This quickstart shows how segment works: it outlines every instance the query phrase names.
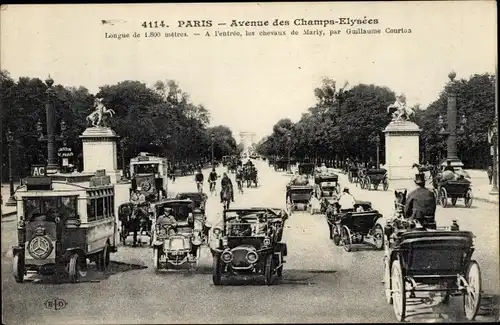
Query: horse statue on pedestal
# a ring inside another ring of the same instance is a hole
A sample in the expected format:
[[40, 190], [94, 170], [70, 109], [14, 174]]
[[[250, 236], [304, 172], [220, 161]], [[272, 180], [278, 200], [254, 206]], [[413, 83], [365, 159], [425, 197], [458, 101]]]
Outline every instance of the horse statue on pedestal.
[[395, 122], [401, 122], [408, 121], [411, 117], [415, 115], [415, 113], [413, 109], [407, 107], [406, 102], [406, 98], [402, 93], [399, 97], [398, 95], [396, 102], [395, 102], [387, 107], [387, 113], [392, 113], [392, 121]]
[[105, 127], [107, 126], [104, 119], [104, 116], [109, 115], [107, 116], [111, 117], [115, 114], [114, 110], [110, 109], [108, 109], [103, 105], [102, 100], [103, 99], [96, 98], [94, 104], [95, 108], [94, 112], [93, 112], [86, 117], [86, 120], [91, 123], [93, 127]]

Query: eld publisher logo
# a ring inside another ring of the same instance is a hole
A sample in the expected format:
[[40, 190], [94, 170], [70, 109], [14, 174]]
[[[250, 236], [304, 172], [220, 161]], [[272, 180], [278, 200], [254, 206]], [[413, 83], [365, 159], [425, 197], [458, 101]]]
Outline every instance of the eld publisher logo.
[[56, 298], [52, 299], [46, 300], [44, 304], [47, 309], [54, 310], [61, 310], [63, 309], [67, 306], [67, 302], [63, 299]]

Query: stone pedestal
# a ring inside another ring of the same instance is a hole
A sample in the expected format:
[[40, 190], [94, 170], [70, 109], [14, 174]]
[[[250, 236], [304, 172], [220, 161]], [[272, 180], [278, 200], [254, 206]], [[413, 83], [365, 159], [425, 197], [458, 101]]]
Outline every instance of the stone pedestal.
[[419, 135], [421, 131], [419, 127], [415, 123], [407, 121], [396, 122], [392, 121], [384, 130], [385, 136], [385, 152], [386, 162], [385, 166], [388, 171], [388, 178], [394, 180], [413, 179], [418, 172], [416, 169], [412, 169], [412, 165], [419, 162]]
[[80, 137], [83, 143], [83, 174], [93, 175], [98, 170], [105, 170], [107, 175], [109, 175], [112, 183], [116, 183], [120, 180], [121, 174], [117, 167], [117, 146], [116, 144], [119, 137], [111, 128], [105, 127], [89, 127], [84, 131]]

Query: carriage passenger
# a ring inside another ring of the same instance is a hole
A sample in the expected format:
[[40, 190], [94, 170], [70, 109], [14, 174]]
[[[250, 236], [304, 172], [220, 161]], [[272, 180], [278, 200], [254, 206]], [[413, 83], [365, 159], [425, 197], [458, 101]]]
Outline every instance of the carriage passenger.
[[340, 211], [341, 213], [354, 212], [354, 206], [356, 202], [355, 198], [351, 195], [348, 187], [344, 187], [343, 193], [339, 199], [338, 203], [340, 206]]
[[425, 186], [425, 176], [423, 173], [415, 174], [415, 182], [419, 187], [409, 194], [408, 198], [405, 205], [405, 216], [408, 218], [412, 218], [420, 222], [420, 224], [424, 225], [426, 219], [431, 218], [433, 221], [435, 217], [436, 205], [436, 200], [434, 192], [428, 190]]

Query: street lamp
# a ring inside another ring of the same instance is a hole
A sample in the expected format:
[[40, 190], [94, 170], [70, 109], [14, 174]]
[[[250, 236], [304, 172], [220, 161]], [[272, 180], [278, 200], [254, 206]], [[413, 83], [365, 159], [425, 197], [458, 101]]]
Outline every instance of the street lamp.
[[292, 132], [288, 131], [286, 136], [287, 140], [288, 154], [288, 166], [287, 168], [288, 172], [291, 172], [291, 133]]
[[125, 154], [124, 156], [125, 148], [125, 140], [123, 137], [120, 141], [121, 154], [122, 166], [122, 172], [121, 181], [127, 181], [128, 179], [126, 172], [125, 159]]
[[12, 171], [12, 145], [14, 141], [13, 133], [9, 130], [7, 132], [6, 138], [8, 146], [8, 152], [9, 174], [9, 178], [10, 196], [8, 200], [5, 204], [7, 206], [14, 206], [16, 205], [16, 201], [14, 196], [15, 192], [14, 189], [14, 185]]
[[55, 96], [52, 86], [54, 82], [50, 75], [45, 81], [48, 87], [46, 91], [46, 102], [45, 106], [46, 110], [46, 123], [47, 133], [45, 137], [43, 134], [43, 125], [40, 119], [37, 123], [36, 127], [39, 134], [39, 141], [47, 141], [47, 174], [53, 174], [57, 172], [58, 168], [57, 158], [55, 146], [56, 146], [56, 141], [62, 141], [66, 130], [66, 124], [63, 120], [61, 123], [61, 136], [56, 136], [55, 133], [55, 113], [53, 100]]
[[[444, 137], [447, 137], [447, 155], [446, 160], [451, 162], [452, 166], [463, 167], [463, 164], [458, 157], [457, 152], [457, 135], [465, 132], [464, 128], [467, 121], [464, 113], [459, 122], [460, 126], [457, 131], [457, 118], [456, 95], [456, 86], [454, 80], [456, 76], [456, 72], [451, 72], [448, 76], [450, 81], [446, 87], [446, 91], [448, 96], [447, 105], [447, 109], [446, 128], [444, 119], [440, 114], [438, 118], [438, 125], [440, 128], [439, 134]], [[443, 160], [442, 165], [447, 164]]]
[[215, 163], [214, 155], [214, 151], [215, 135], [213, 134], [211, 134], [211, 163], [213, 168], [214, 166], [214, 161]]
[[375, 137], [376, 149], [376, 168], [379, 169], [380, 169], [380, 137], [378, 134], [376, 138]]

